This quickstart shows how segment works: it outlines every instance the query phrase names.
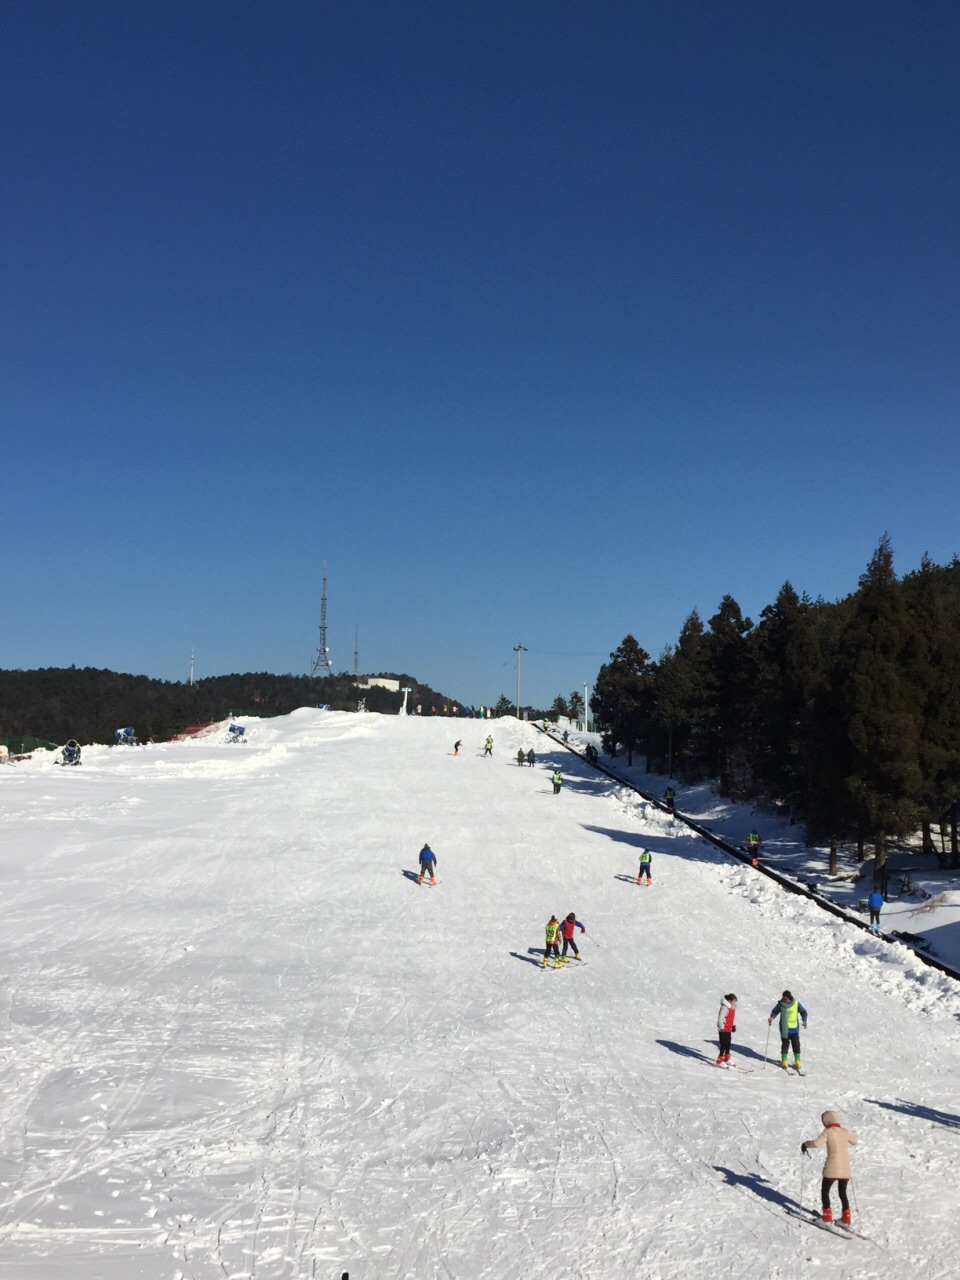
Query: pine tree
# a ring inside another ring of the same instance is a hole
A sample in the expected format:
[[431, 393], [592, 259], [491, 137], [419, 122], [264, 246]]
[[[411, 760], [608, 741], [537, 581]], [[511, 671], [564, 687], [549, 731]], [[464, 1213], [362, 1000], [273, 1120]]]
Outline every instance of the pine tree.
[[907, 611], [901, 587], [894, 574], [892, 550], [885, 534], [860, 581], [848, 621], [840, 633], [834, 679], [834, 690], [842, 723], [847, 756], [844, 783], [850, 814], [860, 831], [873, 839], [876, 850], [876, 873], [881, 872], [886, 860], [886, 840], [891, 836], [904, 836], [919, 823], [922, 780], [919, 757], [922, 716], [915, 703], [913, 687], [905, 675], [906, 655], [918, 649], [917, 630]]
[[801, 599], [789, 582], [784, 582], [774, 604], [764, 608], [751, 640], [754, 668], [752, 766], [753, 781], [757, 793], [765, 799], [788, 807], [792, 819], [803, 804], [808, 784], [803, 734], [814, 692], [823, 667], [813, 606], [807, 598]]
[[753, 625], [749, 618], [744, 618], [737, 602], [729, 595], [725, 595], [715, 615], [710, 619], [706, 642], [706, 649], [711, 699], [708, 734], [710, 771], [717, 777], [720, 794], [731, 796], [743, 795], [749, 791], [748, 738], [752, 706], [753, 660], [746, 638]]
[[654, 710], [654, 670], [648, 653], [642, 649], [632, 635], [627, 635], [615, 652], [610, 655], [610, 662], [601, 666], [595, 682], [591, 706], [595, 716], [604, 729], [604, 739], [608, 749], [615, 753], [618, 743], [628, 750], [628, 761], [632, 763], [633, 752], [640, 746], [647, 747]]
[[698, 613], [695, 609], [685, 620], [676, 646], [665, 649], [657, 666], [655, 678], [655, 720], [666, 739], [666, 771], [670, 777], [677, 773], [690, 780], [702, 776], [706, 766], [704, 746], [709, 704], [709, 676], [704, 627]]
[[[930, 821], [939, 819], [960, 798], [960, 741], [956, 730], [960, 720], [960, 592], [960, 561], [939, 569], [925, 554], [919, 570], [905, 578], [902, 585], [908, 611], [916, 627], [915, 647], [908, 653], [905, 677], [912, 687], [923, 718], [918, 750], [921, 779], [919, 801], [923, 812], [924, 846], [931, 850]], [[956, 850], [952, 850], [952, 861], [956, 862]]]

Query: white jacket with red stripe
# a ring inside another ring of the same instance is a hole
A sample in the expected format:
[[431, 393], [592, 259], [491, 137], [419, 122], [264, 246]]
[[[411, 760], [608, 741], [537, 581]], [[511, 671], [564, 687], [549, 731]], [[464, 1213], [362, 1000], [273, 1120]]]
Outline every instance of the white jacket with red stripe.
[[719, 1030], [725, 1032], [732, 1032], [734, 1026], [736, 1015], [736, 1006], [731, 1004], [724, 998], [721, 1003], [718, 1015], [717, 1025]]

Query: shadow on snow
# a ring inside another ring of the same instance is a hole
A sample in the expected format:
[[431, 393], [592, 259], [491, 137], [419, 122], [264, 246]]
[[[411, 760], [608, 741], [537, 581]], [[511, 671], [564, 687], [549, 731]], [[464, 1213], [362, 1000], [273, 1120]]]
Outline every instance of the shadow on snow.
[[[761, 1062], [773, 1061], [762, 1054], [748, 1047], [739, 1045], [733, 1045], [731, 1050], [733, 1057], [740, 1056]], [[718, 1042], [716, 1038], [710, 1039], [703, 1042], [716, 1046]]]
[[715, 1065], [714, 1059], [705, 1055], [701, 1052], [689, 1046], [666, 1040], [657, 1040], [656, 1043], [681, 1056], [704, 1062], [711, 1066]]
[[792, 1197], [777, 1190], [770, 1185], [767, 1180], [755, 1174], [738, 1174], [722, 1166], [712, 1166], [715, 1170], [723, 1175], [728, 1185], [742, 1188], [751, 1192], [763, 1200], [782, 1208], [802, 1211], [802, 1205]]
[[865, 1098], [864, 1101], [887, 1110], [898, 1112], [910, 1116], [925, 1119], [937, 1124], [947, 1127], [960, 1129], [960, 1116], [948, 1113], [920, 1104], [910, 1103], [900, 1099], [895, 1103], [890, 1103], [875, 1099]]

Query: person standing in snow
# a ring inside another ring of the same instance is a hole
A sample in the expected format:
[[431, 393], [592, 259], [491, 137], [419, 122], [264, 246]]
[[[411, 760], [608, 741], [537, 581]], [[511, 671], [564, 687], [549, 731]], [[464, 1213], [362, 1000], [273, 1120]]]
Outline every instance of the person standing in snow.
[[731, 993], [723, 996], [717, 1020], [719, 1039], [719, 1053], [716, 1064], [720, 1066], [730, 1062], [731, 1054], [732, 1034], [736, 1031], [735, 1020], [736, 1014], [737, 998], [735, 994]]
[[575, 913], [571, 911], [560, 925], [560, 930], [562, 938], [562, 954], [561, 959], [566, 959], [568, 947], [572, 950], [575, 959], [581, 960], [578, 948], [574, 939], [574, 932], [577, 927], [585, 934], [585, 926], [577, 920]]
[[832, 1223], [831, 1190], [833, 1183], [837, 1184], [842, 1211], [841, 1225], [851, 1226], [851, 1216], [847, 1193], [851, 1172], [848, 1146], [857, 1144], [857, 1136], [841, 1127], [837, 1113], [828, 1109], [821, 1116], [824, 1131], [815, 1139], [801, 1143], [801, 1152], [807, 1154], [810, 1148], [827, 1147], [827, 1155], [822, 1174], [821, 1190], [822, 1220], [826, 1223]]
[[429, 876], [430, 884], [436, 884], [435, 871], [437, 864], [436, 856], [431, 849], [429, 845], [425, 843], [419, 854], [419, 859], [420, 871], [418, 883], [422, 885], [425, 875]]
[[874, 888], [868, 899], [869, 919], [869, 931], [873, 933], [879, 933], [880, 917], [881, 910], [884, 904], [884, 898], [882, 893], [878, 888]]
[[552, 775], [553, 794], [559, 794], [562, 786], [562, 776], [559, 770], [555, 769]]
[[746, 846], [753, 867], [758, 865], [760, 850], [762, 841], [758, 831], [754, 829], [748, 834]]
[[520, 748], [517, 753], [517, 762], [519, 767], [523, 767], [525, 760], [524, 750]]
[[493, 745], [493, 741], [492, 736], [488, 735], [485, 741], [485, 745], [484, 756], [488, 755], [492, 757]]
[[781, 1068], [788, 1069], [788, 1050], [792, 1047], [794, 1058], [793, 1066], [798, 1071], [802, 1071], [801, 1058], [801, 1048], [799, 1032], [801, 1022], [804, 1030], [807, 1026], [808, 1013], [799, 1001], [795, 999], [789, 990], [785, 990], [778, 1004], [774, 1006], [768, 1019], [768, 1026], [772, 1024], [774, 1018], [779, 1018], [781, 1041]]
[[551, 955], [554, 960], [554, 967], [560, 967], [559, 936], [561, 926], [557, 917], [552, 915], [546, 925], [545, 938], [546, 943], [542, 965], [546, 968]]
[[665, 791], [664, 798], [668, 812], [672, 814], [675, 812], [675, 790], [672, 786], [668, 786]]
[[[652, 864], [652, 855], [650, 850], [644, 849], [639, 856], [639, 869], [637, 879], [638, 885], [644, 883], [648, 885], [652, 885], [652, 878], [651, 874]], [[646, 880], [642, 879], [645, 875]]]
[[535, 754], [532, 748], [527, 751], [526, 762], [529, 767], [535, 767], [536, 759]]
[[459, 755], [459, 749], [462, 744], [462, 740], [458, 739], [454, 745], [454, 754], [455, 756]]

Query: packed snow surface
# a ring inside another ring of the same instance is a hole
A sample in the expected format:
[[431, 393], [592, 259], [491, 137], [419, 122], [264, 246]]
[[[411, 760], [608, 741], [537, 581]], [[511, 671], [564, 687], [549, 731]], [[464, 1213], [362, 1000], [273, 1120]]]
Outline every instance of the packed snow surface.
[[[960, 1147], [960, 987], [910, 954], [780, 890], [515, 719], [489, 723], [303, 711], [271, 721], [248, 720], [245, 744], [207, 738], [142, 748], [85, 748], [82, 768], [54, 768], [46, 756], [0, 769], [3, 838], [0, 853], [2, 1076], [0, 1080], [0, 1271], [6, 1280], [263, 1280], [350, 1275], [351, 1280], [663, 1280], [709, 1274], [745, 1278], [955, 1277]], [[818, 1203], [821, 1160], [799, 1154], [829, 1107], [861, 1140], [854, 1153], [855, 1226], [869, 1239], [839, 1238], [786, 1212]], [[785, 986], [809, 1009], [802, 1077], [778, 1069], [778, 1031], [766, 1019]], [[557, 971], [540, 967], [546, 919], [574, 911], [588, 930], [578, 937], [584, 959]], [[733, 1071], [714, 1066], [719, 997], [739, 995]], [[416, 884], [417, 852], [428, 840], [439, 858], [437, 887]], [[653, 887], [636, 885], [638, 853], [653, 850]], [[519, 747], [538, 752], [536, 768], [517, 767]], [[559, 763], [565, 784], [555, 797], [548, 776]]]

